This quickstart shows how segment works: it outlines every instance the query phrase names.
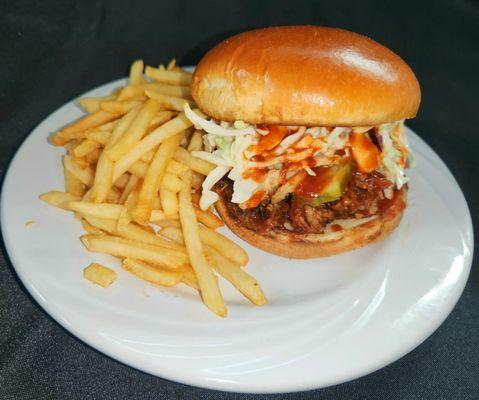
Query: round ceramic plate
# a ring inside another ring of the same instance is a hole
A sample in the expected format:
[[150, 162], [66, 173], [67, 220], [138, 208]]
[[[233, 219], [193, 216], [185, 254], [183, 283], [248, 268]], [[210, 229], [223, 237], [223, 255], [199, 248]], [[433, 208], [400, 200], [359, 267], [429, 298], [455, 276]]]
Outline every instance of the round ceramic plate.
[[[1, 201], [1, 219], [3, 235], [10, 259], [23, 283], [39, 304], [64, 327], [85, 342], [108, 355], [133, 367], [164, 378], [202, 387], [239, 392], [281, 392], [317, 388], [339, 383], [367, 374], [396, 360], [420, 344], [442, 323], [457, 302], [467, 279], [471, 263], [473, 247], [471, 218], [463, 194], [446, 166], [424, 141], [409, 130], [409, 138], [416, 156], [417, 166], [411, 173], [409, 205], [398, 229], [385, 241], [362, 249], [325, 259], [295, 260], [278, 257], [253, 248], [224, 229], [224, 233], [246, 248], [251, 258], [247, 269], [261, 284], [270, 303], [262, 307], [254, 307], [225, 282], [221, 282], [229, 312], [226, 320], [215, 316], [200, 302], [197, 293], [184, 285], [169, 289], [149, 285], [124, 271], [113, 257], [87, 252], [79, 240], [82, 230], [72, 214], [52, 207], [38, 200], [38, 194], [54, 189], [63, 190], [62, 149], [47, 144], [47, 138], [52, 132], [83, 114], [73, 101], [52, 114], [36, 128], [21, 146], [11, 164], [5, 179]], [[105, 290], [83, 279], [81, 270], [94, 260], [115, 269], [118, 275], [114, 285]], [[86, 94], [98, 97], [125, 82], [120, 79]]]

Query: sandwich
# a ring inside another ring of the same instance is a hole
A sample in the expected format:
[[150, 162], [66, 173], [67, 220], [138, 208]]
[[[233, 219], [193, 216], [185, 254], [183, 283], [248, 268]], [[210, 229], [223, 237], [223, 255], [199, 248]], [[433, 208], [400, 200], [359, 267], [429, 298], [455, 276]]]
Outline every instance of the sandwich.
[[204, 148], [192, 154], [216, 165], [203, 182], [200, 208], [207, 209], [214, 205], [229, 228], [247, 242], [267, 252], [290, 258], [310, 258], [327, 256], [359, 248], [385, 238], [398, 226], [407, 204], [408, 178], [406, 170], [413, 161], [405, 133], [404, 120], [416, 116], [421, 96], [418, 81], [409, 66], [395, 53], [367, 37], [341, 29], [315, 26], [288, 26], [253, 30], [236, 35], [222, 42], [210, 50], [197, 65], [191, 85], [192, 95], [201, 112], [195, 112], [186, 104], [184, 113], [203, 134]]

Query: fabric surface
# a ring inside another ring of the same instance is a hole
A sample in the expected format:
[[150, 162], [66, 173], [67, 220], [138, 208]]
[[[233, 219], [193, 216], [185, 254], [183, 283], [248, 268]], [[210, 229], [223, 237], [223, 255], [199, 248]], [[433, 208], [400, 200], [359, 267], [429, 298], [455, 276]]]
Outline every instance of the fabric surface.
[[[423, 100], [418, 117], [409, 123], [445, 161], [465, 193], [474, 221], [478, 222], [479, 193], [477, 179], [479, 172], [479, 137], [477, 131], [479, 108], [479, 3], [471, 1], [212, 1], [75, 1], [4, 1], [0, 2], [0, 168], [3, 175], [13, 154], [22, 141], [39, 122], [61, 105], [89, 89], [125, 75], [130, 62], [140, 57], [150, 64], [165, 62], [175, 55], [181, 65], [195, 64], [206, 50], [219, 40], [231, 34], [254, 27], [283, 24], [316, 24], [342, 27], [368, 35], [400, 54], [414, 69], [422, 86]], [[16, 276], [4, 250], [0, 262], [0, 399], [280, 399], [479, 399], [479, 276], [476, 258], [466, 289], [454, 310], [441, 327], [418, 348], [386, 368], [354, 381], [321, 390], [281, 395], [244, 395], [209, 391], [167, 381], [135, 370], [105, 356], [76, 339], [56, 323], [34, 302]]]

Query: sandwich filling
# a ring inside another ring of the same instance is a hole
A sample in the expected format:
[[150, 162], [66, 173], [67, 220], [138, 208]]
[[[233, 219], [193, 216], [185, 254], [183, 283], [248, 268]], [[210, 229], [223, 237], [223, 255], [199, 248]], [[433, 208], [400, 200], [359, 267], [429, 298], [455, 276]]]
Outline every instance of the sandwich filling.
[[408, 181], [405, 170], [411, 163], [412, 155], [404, 133], [403, 121], [368, 127], [322, 127], [259, 125], [251, 125], [241, 121], [231, 122], [208, 120], [198, 115], [186, 105], [185, 114], [198, 129], [204, 130], [204, 151], [193, 152], [194, 156], [217, 165], [208, 175], [203, 183], [200, 207], [205, 210], [215, 203], [221, 194], [228, 202], [228, 211], [243, 225], [263, 234], [271, 230], [302, 234], [307, 233], [322, 233], [328, 230], [342, 229], [342, 225], [332, 222], [348, 220], [366, 221], [379, 214], [384, 207]]

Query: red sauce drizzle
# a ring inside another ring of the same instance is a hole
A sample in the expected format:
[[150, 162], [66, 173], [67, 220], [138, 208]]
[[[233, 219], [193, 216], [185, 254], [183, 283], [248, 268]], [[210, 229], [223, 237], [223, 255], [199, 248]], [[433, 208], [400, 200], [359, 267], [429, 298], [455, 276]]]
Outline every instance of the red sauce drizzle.
[[254, 147], [254, 152], [259, 154], [265, 151], [271, 150], [275, 147], [280, 144], [283, 139], [289, 134], [289, 130], [286, 126], [275, 125], [269, 126], [265, 129], [269, 129], [269, 133], [259, 138], [259, 143]]
[[261, 183], [263, 180], [265, 176], [269, 171], [269, 169], [267, 168], [248, 168], [243, 174], [243, 178], [247, 179], [251, 179], [255, 181], [256, 182]]
[[343, 228], [342, 229], [341, 225], [337, 224], [332, 224], [331, 227], [330, 227], [333, 232], [337, 232], [342, 230]]
[[252, 195], [251, 198], [241, 205], [241, 208], [244, 209], [257, 207], [265, 197], [267, 193], [267, 192], [263, 190], [259, 190]]
[[301, 197], [312, 198], [317, 197], [331, 181], [332, 175], [330, 169], [328, 168], [317, 167], [312, 169], [316, 174], [315, 176], [307, 175], [303, 181], [298, 185], [295, 192]]

